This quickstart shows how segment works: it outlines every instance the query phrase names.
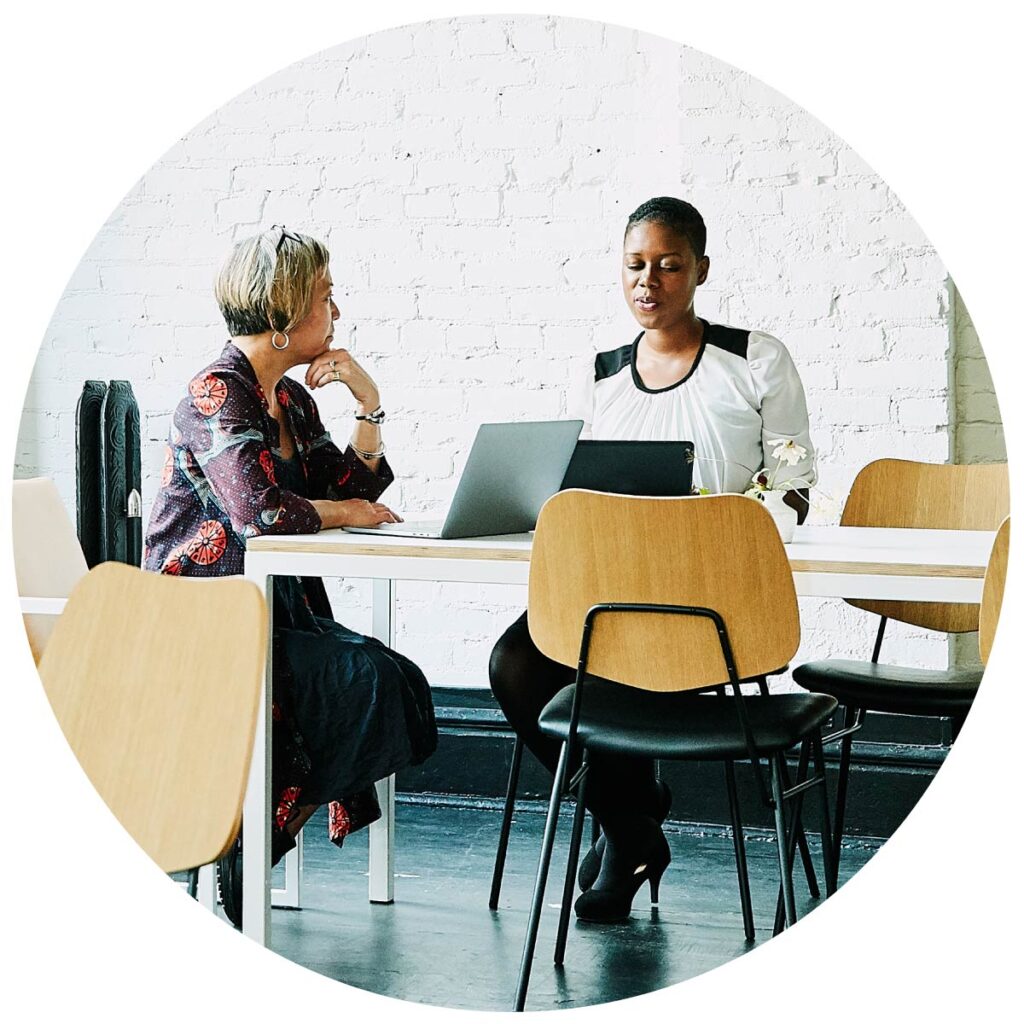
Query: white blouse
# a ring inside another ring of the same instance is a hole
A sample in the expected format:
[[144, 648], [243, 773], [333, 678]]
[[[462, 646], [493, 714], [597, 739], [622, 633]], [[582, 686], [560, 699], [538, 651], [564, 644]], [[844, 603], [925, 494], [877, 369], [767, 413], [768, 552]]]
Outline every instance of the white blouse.
[[[714, 493], [745, 491], [758, 470], [776, 471], [775, 486], [810, 487], [815, 481], [814, 450], [810, 439], [804, 390], [791, 357], [781, 341], [763, 332], [748, 331], [702, 321], [705, 326], [700, 348], [688, 375], [673, 385], [655, 390], [645, 387], [636, 369], [636, 350], [643, 333], [631, 344], [592, 356], [569, 397], [569, 416], [585, 421], [581, 437], [602, 440], [687, 440], [695, 445], [693, 484]], [[770, 443], [778, 439], [791, 440], [806, 449], [806, 456], [795, 465], [780, 464], [772, 455]]]

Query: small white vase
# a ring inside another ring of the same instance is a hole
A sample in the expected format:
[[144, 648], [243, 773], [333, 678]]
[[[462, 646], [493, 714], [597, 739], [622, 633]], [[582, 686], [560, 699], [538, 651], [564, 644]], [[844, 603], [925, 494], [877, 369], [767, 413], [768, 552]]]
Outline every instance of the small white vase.
[[798, 516], [796, 510], [784, 502], [785, 491], [772, 490], [761, 492], [760, 497], [775, 522], [783, 543], [789, 543], [793, 538]]

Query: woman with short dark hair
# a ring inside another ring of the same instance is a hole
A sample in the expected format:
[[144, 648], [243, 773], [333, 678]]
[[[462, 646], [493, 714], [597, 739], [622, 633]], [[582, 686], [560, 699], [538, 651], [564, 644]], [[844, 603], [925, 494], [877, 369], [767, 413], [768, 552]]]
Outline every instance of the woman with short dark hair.
[[[669, 196], [645, 202], [630, 215], [625, 232], [621, 275], [624, 296], [642, 331], [632, 342], [588, 358], [570, 402], [569, 414], [585, 421], [581, 437], [603, 440], [685, 440], [695, 443], [694, 485], [710, 493], [747, 491], [755, 474], [767, 469], [775, 485], [791, 488], [784, 497], [804, 519], [814, 466], [805, 398], [799, 377], [785, 346], [769, 334], [710, 323], [695, 314], [694, 296], [709, 274], [705, 222], [693, 205]], [[671, 795], [648, 760], [593, 753], [586, 788], [586, 804], [602, 827], [602, 838], [580, 863], [579, 882], [584, 891], [575, 904], [577, 917], [598, 923], [626, 918], [640, 885], [665, 871], [671, 857], [661, 826], [670, 809]], [[531, 642], [525, 613], [499, 639], [490, 658], [490, 679], [493, 692], [516, 733], [553, 774], [561, 744], [539, 732], [538, 717], [549, 700], [574, 681], [575, 671], [547, 659]], [[798, 463], [781, 462], [772, 443], [781, 440], [805, 453]]]

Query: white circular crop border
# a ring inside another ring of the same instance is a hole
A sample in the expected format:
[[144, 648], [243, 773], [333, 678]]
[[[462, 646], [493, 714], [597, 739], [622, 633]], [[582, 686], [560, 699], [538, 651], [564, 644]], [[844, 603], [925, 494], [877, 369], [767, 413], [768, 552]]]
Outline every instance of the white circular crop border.
[[[721, 3], [627, 7], [607, 3], [531, 5], [522, 10], [625, 24], [696, 47], [751, 73], [808, 110], [850, 144], [893, 188], [936, 247], [968, 302], [1000, 393], [1011, 463], [1019, 453], [1022, 422], [1011, 390], [1018, 370], [1021, 213], [1017, 185], [1014, 29], [996, 3], [905, 5], [864, 0], [857, 5]], [[33, 5], [13, 18], [3, 65], [6, 151], [2, 250], [6, 351], [13, 364], [4, 438], [10, 467], [21, 402], [38, 344], [67, 279], [97, 230], [128, 189], [179, 135], [249, 85], [316, 50], [403, 23], [461, 14], [518, 13], [508, 4], [391, 3], [379, 14], [312, 0], [291, 11], [281, 2]], [[642, 998], [644, 1014], [676, 1020], [680, 1014], [781, 1021], [801, 1012], [824, 1013], [837, 1022], [869, 1014], [992, 1018], [1016, 989], [1010, 930], [1022, 908], [1015, 863], [1021, 843], [1013, 731], [1024, 710], [1007, 627], [1022, 610], [1015, 555], [1004, 610], [1004, 626], [981, 698], [944, 770], [903, 829], [839, 895], [791, 932], [710, 974]], [[155, 877], [157, 870], [106, 816], [61, 737], [33, 673], [10, 581], [5, 592], [5, 638], [13, 670], [5, 683], [0, 746], [5, 782], [4, 917], [16, 950], [8, 953], [9, 982], [38, 1019], [96, 1009], [109, 1020], [245, 1017], [262, 1020], [285, 1014], [397, 1012], [415, 1019], [442, 1019], [443, 1009], [398, 1003], [338, 985], [247, 943]], [[628, 1008], [614, 1004], [585, 1011], [591, 1020], [614, 1019]], [[4, 570], [12, 581], [5, 515]]]

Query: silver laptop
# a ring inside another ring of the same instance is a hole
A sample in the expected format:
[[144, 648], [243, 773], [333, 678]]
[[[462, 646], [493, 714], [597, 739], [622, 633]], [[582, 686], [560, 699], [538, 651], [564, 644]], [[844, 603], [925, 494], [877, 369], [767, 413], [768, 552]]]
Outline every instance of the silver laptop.
[[389, 523], [371, 527], [344, 527], [347, 532], [447, 539], [524, 533], [534, 529], [539, 512], [545, 501], [559, 490], [583, 425], [583, 420], [482, 424], [478, 431], [445, 521]]

